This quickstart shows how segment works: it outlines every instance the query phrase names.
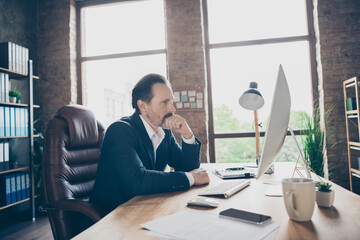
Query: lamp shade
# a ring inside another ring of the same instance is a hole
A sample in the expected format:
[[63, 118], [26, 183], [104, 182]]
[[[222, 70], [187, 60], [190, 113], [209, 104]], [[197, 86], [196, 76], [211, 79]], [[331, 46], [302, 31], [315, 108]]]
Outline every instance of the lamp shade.
[[250, 86], [248, 90], [243, 93], [239, 99], [239, 104], [244, 108], [248, 110], [257, 110], [261, 108], [264, 104], [264, 100], [262, 96], [258, 90], [257, 89], [257, 83], [255, 82], [250, 82]]

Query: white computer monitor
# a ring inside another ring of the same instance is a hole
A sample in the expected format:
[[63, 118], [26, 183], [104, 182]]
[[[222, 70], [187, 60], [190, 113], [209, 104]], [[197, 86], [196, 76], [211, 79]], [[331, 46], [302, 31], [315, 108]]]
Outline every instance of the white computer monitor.
[[271, 109], [269, 121], [265, 135], [264, 143], [256, 177], [257, 179], [261, 177], [269, 168], [275, 160], [277, 155], [281, 149], [286, 136], [289, 122], [291, 105], [291, 100], [290, 93], [287, 81], [282, 67], [280, 64], [279, 68], [277, 78]]

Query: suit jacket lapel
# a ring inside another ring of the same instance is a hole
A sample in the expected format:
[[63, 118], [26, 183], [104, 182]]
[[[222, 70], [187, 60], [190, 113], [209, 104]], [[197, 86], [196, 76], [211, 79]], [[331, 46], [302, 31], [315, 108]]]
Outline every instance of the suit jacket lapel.
[[148, 134], [142, 121], [140, 118], [139, 114], [135, 113], [130, 117], [132, 124], [138, 132], [141, 138], [141, 141], [145, 144], [143, 144], [149, 158], [148, 160], [150, 161], [153, 170], [154, 168], [155, 170], [154, 157], [154, 151], [153, 146]]

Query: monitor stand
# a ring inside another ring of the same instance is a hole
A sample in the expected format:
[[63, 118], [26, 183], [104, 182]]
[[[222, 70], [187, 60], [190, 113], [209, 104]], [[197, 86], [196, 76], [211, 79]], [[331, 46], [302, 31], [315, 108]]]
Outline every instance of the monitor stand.
[[309, 170], [308, 165], [305, 161], [303, 154], [297, 141], [294, 133], [290, 125], [288, 125], [288, 128], [295, 142], [302, 161], [306, 172], [307, 178], [312, 178]]

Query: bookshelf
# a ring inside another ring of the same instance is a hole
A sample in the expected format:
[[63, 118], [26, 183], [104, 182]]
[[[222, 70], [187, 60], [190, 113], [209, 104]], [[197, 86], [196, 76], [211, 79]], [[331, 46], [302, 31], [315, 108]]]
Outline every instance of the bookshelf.
[[350, 190], [353, 191], [353, 178], [360, 179], [360, 127], [359, 94], [359, 83], [357, 77], [354, 77], [344, 81], [343, 80], [344, 101], [346, 126], [347, 144], [348, 157], [349, 175]]
[[[0, 72], [8, 75], [10, 80], [23, 81], [28, 81], [27, 88], [28, 99], [26, 104], [20, 103], [10, 103], [6, 101], [0, 101], [0, 109], [10, 108], [15, 110], [22, 109], [26, 112], [25, 118], [26, 124], [22, 124], [23, 129], [22, 134], [18, 134], [9, 136], [6, 134], [0, 136], [0, 142], [6, 142], [11, 145], [13, 139], [23, 138], [28, 139], [28, 144], [29, 148], [28, 155], [29, 162], [25, 165], [13, 168], [9, 167], [3, 167], [0, 172], [0, 177], [6, 180], [6, 176], [11, 176], [15, 175], [16, 177], [22, 174], [25, 174], [25, 181], [29, 184], [25, 184], [25, 188], [29, 192], [22, 194], [19, 198], [17, 194], [15, 201], [10, 200], [10, 202], [3, 202], [0, 205], [0, 211], [25, 202], [31, 202], [32, 219], [35, 220], [35, 199], [40, 196], [35, 194], [35, 188], [34, 169], [41, 166], [38, 164], [34, 164], [34, 138], [39, 137], [39, 135], [34, 135], [33, 121], [34, 119], [34, 108], [38, 108], [41, 106], [33, 104], [33, 79], [39, 79], [39, 77], [33, 75], [33, 64], [32, 60], [26, 60], [27, 64], [26, 74], [24, 74], [25, 71], [19, 71], [10, 70], [6, 68], [0, 67]], [[6, 122], [4, 118], [0, 119], [1, 126], [6, 127]], [[24, 180], [20, 176], [21, 184]], [[28, 172], [28, 176], [26, 176], [27, 171]], [[5, 196], [6, 194], [5, 190], [4, 188]], [[23, 186], [21, 188], [23, 191]]]

